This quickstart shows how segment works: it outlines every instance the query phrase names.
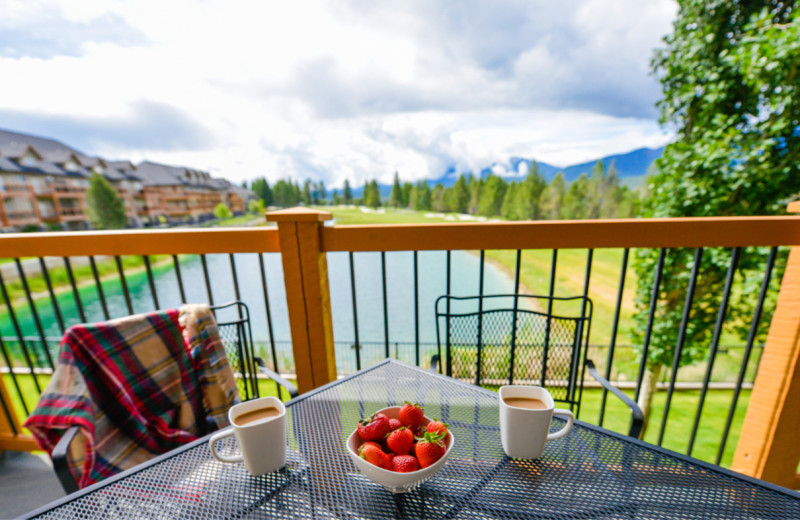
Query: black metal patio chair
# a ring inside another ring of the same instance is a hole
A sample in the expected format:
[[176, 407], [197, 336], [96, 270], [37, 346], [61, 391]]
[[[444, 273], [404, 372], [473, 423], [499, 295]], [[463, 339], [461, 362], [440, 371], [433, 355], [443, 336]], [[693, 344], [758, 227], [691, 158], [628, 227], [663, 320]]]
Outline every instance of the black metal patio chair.
[[643, 415], [640, 407], [599, 373], [587, 355], [592, 313], [592, 301], [585, 297], [556, 297], [516, 294], [457, 297], [449, 295], [439, 297], [435, 304], [438, 351], [431, 359], [431, 369], [449, 376], [483, 386], [498, 386], [510, 384], [529, 384], [547, 388], [556, 402], [564, 403], [574, 412], [579, 413], [585, 370], [604, 388], [623, 401], [631, 411], [632, 419], [628, 435], [637, 439], [642, 429]]

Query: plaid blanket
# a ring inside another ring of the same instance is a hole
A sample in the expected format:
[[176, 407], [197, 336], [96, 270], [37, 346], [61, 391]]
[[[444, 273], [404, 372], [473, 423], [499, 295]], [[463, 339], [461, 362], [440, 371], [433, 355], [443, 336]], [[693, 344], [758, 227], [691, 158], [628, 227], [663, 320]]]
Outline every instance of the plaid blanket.
[[[57, 367], [36, 408], [25, 423], [42, 449], [50, 454], [67, 427], [78, 425], [81, 433], [70, 446], [69, 463], [78, 486], [83, 487], [136, 465], [227, 424], [227, 418], [221, 419], [222, 412], [238, 400], [238, 394], [222, 393], [206, 398], [203, 394], [214, 382], [230, 378], [226, 385], [236, 387], [220, 341], [214, 325], [181, 327], [178, 310], [172, 309], [88, 325], [77, 325], [70, 328], [63, 338]], [[228, 397], [226, 402], [217, 401], [222, 394]], [[189, 335], [190, 343], [184, 343], [184, 335]]]

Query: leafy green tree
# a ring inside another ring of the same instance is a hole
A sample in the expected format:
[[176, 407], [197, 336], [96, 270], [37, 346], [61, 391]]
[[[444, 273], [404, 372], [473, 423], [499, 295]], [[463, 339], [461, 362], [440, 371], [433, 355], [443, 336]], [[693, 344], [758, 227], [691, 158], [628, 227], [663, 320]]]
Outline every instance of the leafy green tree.
[[95, 229], [120, 229], [125, 227], [127, 223], [126, 209], [123, 200], [107, 179], [97, 173], [93, 173], [89, 179], [89, 187], [86, 193], [85, 201], [90, 222]]
[[[665, 38], [665, 47], [656, 51], [652, 66], [662, 85], [663, 97], [659, 103], [661, 123], [677, 129], [677, 141], [670, 143], [657, 163], [658, 171], [649, 181], [647, 199], [642, 202], [642, 216], [653, 217], [757, 215], [782, 213], [786, 200], [800, 191], [800, 29], [794, 1], [682, 0], [672, 33]], [[658, 299], [658, 310], [646, 364], [647, 370], [639, 401], [648, 418], [655, 386], [664, 366], [671, 366], [676, 355], [677, 333], [693, 261], [692, 250], [671, 250], [667, 258]], [[690, 364], [705, 357], [730, 256], [728, 252], [709, 250], [702, 257], [689, 330], [678, 365]], [[641, 346], [645, 332], [657, 251], [638, 250], [634, 265], [638, 276], [634, 339]], [[751, 315], [752, 291], [744, 290], [734, 296], [728, 314], [728, 323], [736, 324]], [[747, 284], [760, 277], [763, 255], [743, 255], [738, 269]]]
[[520, 220], [538, 220], [543, 218], [542, 205], [542, 196], [547, 186], [546, 178], [539, 173], [538, 165], [534, 160], [531, 165], [525, 179], [521, 184], [516, 203], [516, 218]]
[[484, 183], [483, 179], [475, 178], [471, 175], [467, 178], [470, 196], [466, 212], [473, 215], [478, 214], [480, 201], [482, 194], [482, 190]]
[[264, 201], [261, 199], [253, 199], [248, 204], [248, 212], [258, 215], [263, 215], [265, 208]]
[[214, 210], [214, 214], [217, 219], [224, 219], [231, 218], [232, 214], [229, 208], [224, 203], [220, 202], [215, 206]]

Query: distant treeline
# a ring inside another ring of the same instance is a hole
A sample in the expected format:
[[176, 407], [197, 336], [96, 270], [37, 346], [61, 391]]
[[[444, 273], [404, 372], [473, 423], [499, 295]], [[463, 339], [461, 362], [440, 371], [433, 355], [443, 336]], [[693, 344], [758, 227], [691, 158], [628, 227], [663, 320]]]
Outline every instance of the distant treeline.
[[382, 207], [405, 208], [423, 211], [451, 212], [490, 217], [500, 217], [516, 220], [621, 218], [635, 216], [639, 201], [638, 193], [619, 183], [619, 174], [612, 163], [607, 170], [599, 160], [589, 173], [584, 173], [572, 182], [567, 182], [561, 171], [548, 183], [534, 161], [525, 177], [511, 183], [494, 174], [482, 179], [471, 174], [462, 174], [453, 186], [445, 188], [441, 183], [431, 188], [426, 181], [401, 183], [396, 172], [390, 196], [382, 200], [377, 180], [367, 181], [363, 187], [361, 198], [354, 198], [350, 184], [346, 180], [341, 194], [334, 188], [329, 199], [324, 183], [307, 180], [301, 185], [293, 180], [278, 180], [272, 188], [264, 178], [256, 179], [250, 187], [264, 202], [265, 206], [291, 207], [302, 203], [306, 205], [354, 204], [377, 208]]

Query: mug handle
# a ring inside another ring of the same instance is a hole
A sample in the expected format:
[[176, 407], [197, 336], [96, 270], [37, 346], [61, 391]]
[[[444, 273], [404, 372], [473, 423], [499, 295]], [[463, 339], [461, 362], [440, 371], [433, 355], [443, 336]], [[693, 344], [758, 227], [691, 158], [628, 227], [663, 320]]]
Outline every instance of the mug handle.
[[568, 433], [571, 429], [574, 423], [574, 417], [573, 413], [569, 410], [563, 409], [554, 409], [553, 415], [558, 416], [562, 416], [567, 420], [567, 424], [560, 430], [550, 434], [547, 437], [547, 441], [548, 441], [562, 437]]
[[243, 462], [243, 457], [241, 453], [235, 456], [229, 456], [223, 455], [217, 452], [215, 445], [216, 442], [234, 434], [234, 430], [231, 428], [226, 431], [224, 431], [213, 434], [209, 440], [209, 444], [212, 455], [221, 462], [227, 462], [232, 463], [239, 462]]

